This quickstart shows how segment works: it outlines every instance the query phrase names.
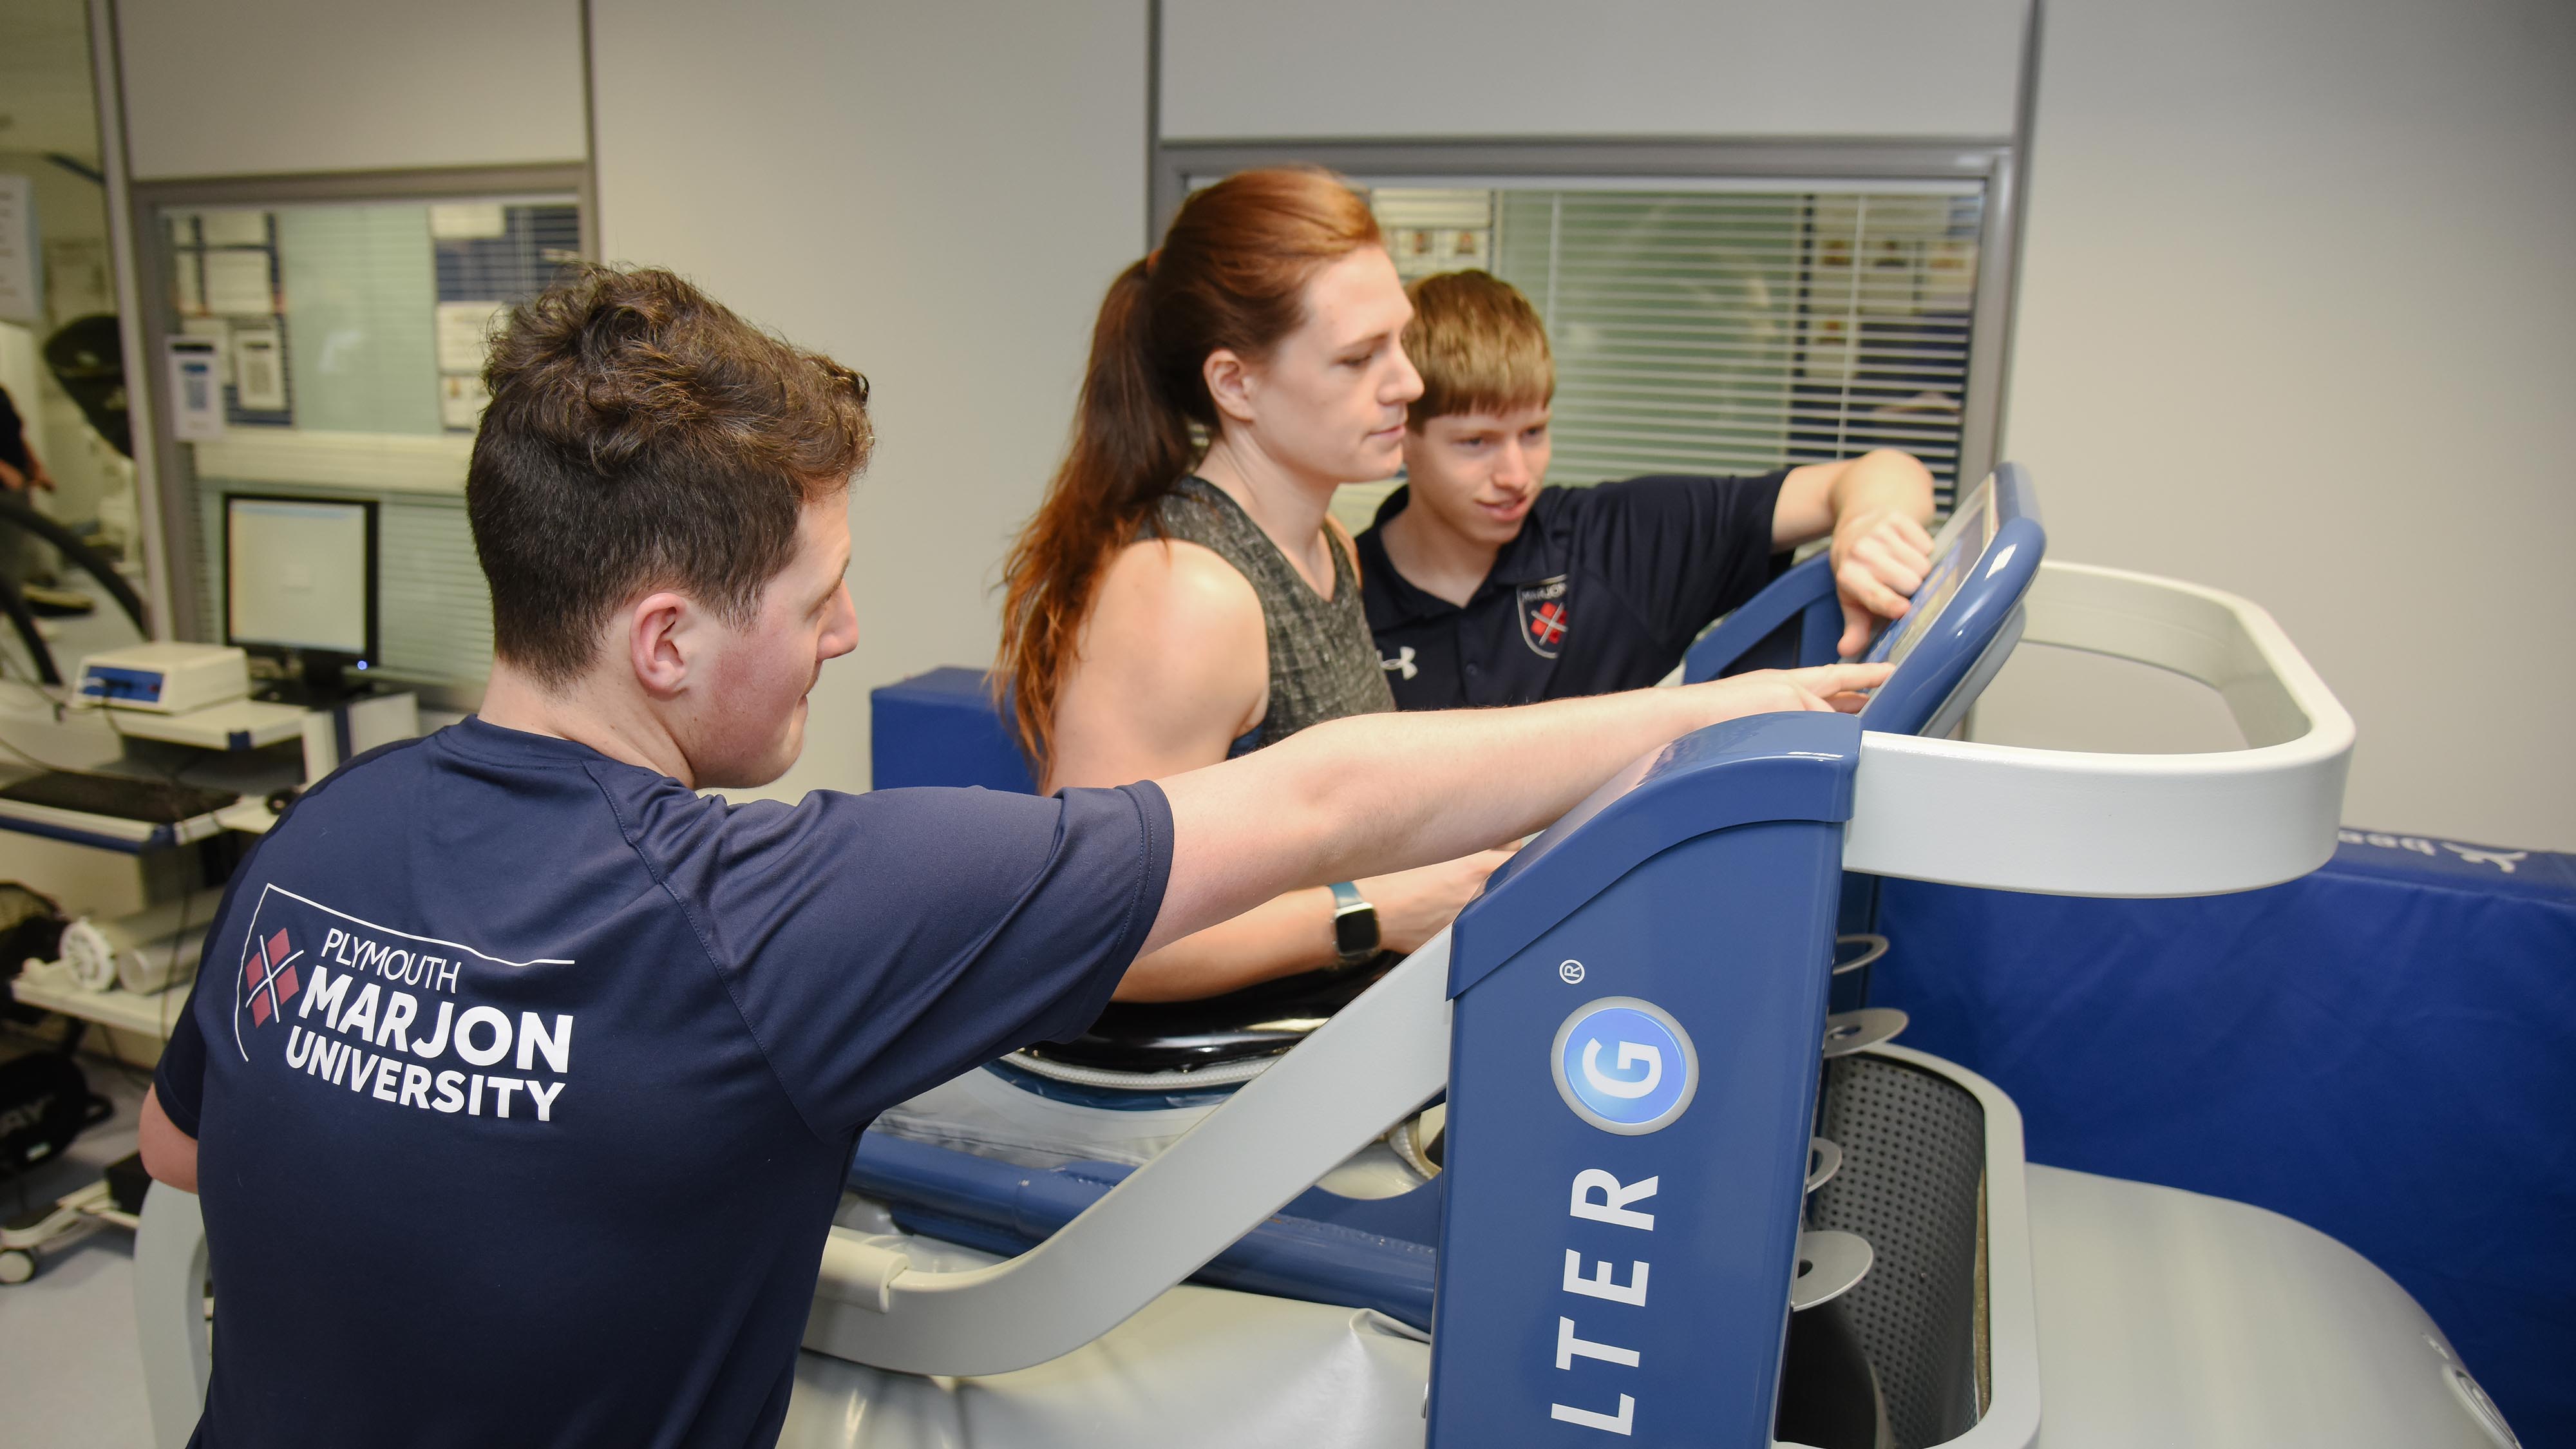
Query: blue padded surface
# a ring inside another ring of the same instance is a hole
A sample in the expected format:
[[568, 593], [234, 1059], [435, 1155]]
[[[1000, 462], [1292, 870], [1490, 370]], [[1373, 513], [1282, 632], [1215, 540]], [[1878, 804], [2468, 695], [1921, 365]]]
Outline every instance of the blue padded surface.
[[2032, 1161], [2254, 1202], [2331, 1234], [2388, 1272], [2430, 1312], [2528, 1445], [2576, 1443], [2576, 1178], [2576, 856], [2494, 850], [2428, 838], [2348, 831], [2333, 861], [2306, 879], [2247, 894], [2182, 900], [2116, 901], [2019, 895], [1886, 880], [1880, 918], [1893, 950], [1875, 969], [1874, 1000], [1912, 1015], [1903, 1043], [1950, 1058], [1997, 1081], [2021, 1106]]
[[944, 666], [872, 691], [871, 785], [878, 789], [918, 786], [972, 786], [1034, 794], [1033, 779], [1002, 712], [995, 704], [984, 671]]

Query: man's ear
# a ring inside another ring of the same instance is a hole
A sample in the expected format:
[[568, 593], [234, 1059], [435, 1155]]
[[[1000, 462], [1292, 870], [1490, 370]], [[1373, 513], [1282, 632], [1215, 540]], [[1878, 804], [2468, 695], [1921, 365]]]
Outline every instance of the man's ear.
[[1258, 379], [1253, 367], [1230, 349], [1220, 348], [1211, 352], [1203, 363], [1203, 380], [1218, 411], [1226, 418], [1246, 423], [1253, 420], [1253, 394], [1257, 389]]
[[685, 688], [696, 650], [698, 615], [697, 605], [681, 594], [665, 591], [647, 596], [622, 612], [626, 651], [635, 679], [648, 695], [657, 699], [673, 698]]

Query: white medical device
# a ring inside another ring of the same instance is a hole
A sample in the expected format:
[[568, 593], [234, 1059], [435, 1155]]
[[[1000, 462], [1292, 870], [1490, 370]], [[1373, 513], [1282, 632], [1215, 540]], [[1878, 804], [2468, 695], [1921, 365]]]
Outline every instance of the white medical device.
[[180, 714], [249, 696], [250, 688], [246, 651], [233, 646], [157, 641], [88, 656], [82, 664], [76, 693], [81, 699], [121, 709]]

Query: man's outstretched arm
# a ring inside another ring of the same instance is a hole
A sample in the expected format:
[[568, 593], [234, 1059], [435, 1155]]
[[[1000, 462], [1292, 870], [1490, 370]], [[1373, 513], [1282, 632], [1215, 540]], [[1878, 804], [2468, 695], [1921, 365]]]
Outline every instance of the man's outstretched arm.
[[1355, 716], [1320, 724], [1248, 756], [1160, 780], [1175, 821], [1171, 877], [1146, 951], [1218, 923], [1289, 890], [1432, 864], [1519, 838], [1547, 826], [1623, 766], [1676, 737], [1720, 720], [1767, 712], [1859, 708], [1861, 691], [1885, 680], [1887, 665], [1835, 665], [1796, 671], [1768, 671], [1675, 689], [1654, 689], [1502, 709]]

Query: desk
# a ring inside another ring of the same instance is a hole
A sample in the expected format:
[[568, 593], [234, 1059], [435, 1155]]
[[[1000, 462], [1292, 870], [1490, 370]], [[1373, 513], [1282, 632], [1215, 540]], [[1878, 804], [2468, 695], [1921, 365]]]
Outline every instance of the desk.
[[184, 745], [204, 750], [243, 751], [301, 738], [308, 711], [296, 706], [241, 699], [178, 715], [166, 715], [137, 710], [119, 710], [112, 725], [121, 735]]
[[[192, 844], [228, 831], [263, 835], [275, 821], [264, 800], [273, 791], [320, 778], [348, 757], [419, 732], [417, 697], [408, 691], [363, 697], [323, 711], [241, 699], [174, 716], [135, 710], [76, 711], [110, 730], [124, 752], [113, 761], [65, 762], [101, 772], [150, 779], [180, 772], [194, 785], [240, 793], [237, 804], [170, 825], [10, 803], [0, 806], [0, 829], [130, 855]], [[137, 741], [182, 747], [189, 753], [161, 765], [135, 757]], [[19, 761], [0, 759], [0, 784], [35, 772]], [[300, 756], [272, 747], [300, 741]]]
[[264, 796], [245, 799], [214, 813], [211, 819], [225, 830], [252, 835], [265, 835], [274, 824], [279, 815], [270, 809]]

